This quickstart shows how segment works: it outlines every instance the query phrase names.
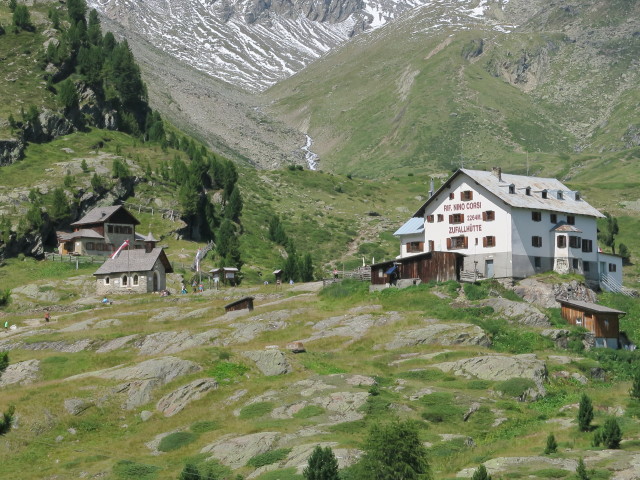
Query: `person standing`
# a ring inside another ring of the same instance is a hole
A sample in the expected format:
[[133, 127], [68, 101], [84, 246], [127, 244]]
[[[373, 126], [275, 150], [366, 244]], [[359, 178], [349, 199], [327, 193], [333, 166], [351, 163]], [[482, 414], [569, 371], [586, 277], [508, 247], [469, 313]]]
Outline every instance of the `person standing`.
[[50, 320], [50, 314], [48, 310], [46, 310], [44, 315], [44, 319], [47, 324]]

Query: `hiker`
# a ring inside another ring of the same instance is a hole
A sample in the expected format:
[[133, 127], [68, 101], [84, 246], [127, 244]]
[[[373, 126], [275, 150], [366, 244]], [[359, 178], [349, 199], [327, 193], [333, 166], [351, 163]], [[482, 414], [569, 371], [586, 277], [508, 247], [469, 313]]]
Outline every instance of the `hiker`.
[[197, 289], [197, 284], [194, 279], [192, 285], [193, 293], [196, 293]]
[[188, 293], [185, 285], [183, 283], [181, 286], [181, 294], [186, 294]]
[[44, 319], [47, 324], [50, 320], [50, 314], [48, 310], [46, 310], [44, 315]]
[[294, 283], [293, 279], [290, 279], [289, 282], [290, 285], [293, 285]]
[[198, 287], [200, 293], [202, 293], [204, 291], [204, 287], [202, 283], [200, 283]]
[[111, 304], [111, 303], [106, 296], [105, 296], [102, 301], [103, 304]]
[[337, 279], [338, 277], [338, 270], [334, 268], [333, 273], [334, 279]]
[[9, 324], [8, 319], [6, 322], [5, 320], [4, 326], [5, 330], [8, 330], [9, 326]]

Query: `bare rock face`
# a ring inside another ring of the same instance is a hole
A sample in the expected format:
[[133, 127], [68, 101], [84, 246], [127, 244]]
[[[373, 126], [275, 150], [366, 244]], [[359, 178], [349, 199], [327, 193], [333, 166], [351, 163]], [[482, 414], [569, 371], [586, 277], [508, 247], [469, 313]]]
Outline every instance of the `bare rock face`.
[[162, 353], [167, 354], [175, 353], [201, 345], [209, 343], [219, 335], [219, 330], [213, 329], [211, 330], [197, 334], [192, 334], [187, 331], [173, 332], [160, 332], [148, 335], [135, 343], [141, 355], [150, 355]]
[[24, 385], [32, 383], [36, 380], [39, 369], [40, 361], [35, 359], [25, 361], [11, 364], [4, 370], [6, 371], [0, 373], [0, 388], [10, 385]]
[[482, 305], [489, 306], [493, 308], [496, 312], [507, 319], [511, 323], [516, 323], [529, 326], [536, 326], [541, 327], [550, 325], [547, 316], [542, 313], [534, 306], [528, 303], [512, 301], [504, 298], [489, 298], [481, 302]]
[[596, 293], [584, 284], [574, 281], [568, 283], [558, 284], [545, 283], [535, 278], [528, 278], [519, 282], [514, 291], [528, 302], [543, 308], [559, 308], [559, 304], [556, 300], [557, 297], [569, 300], [577, 300], [589, 302], [595, 302], [597, 298]]
[[23, 141], [20, 139], [0, 139], [0, 167], [2, 166], [11, 164], [21, 159], [22, 158], [25, 146]]
[[484, 380], [503, 381], [515, 378], [525, 378], [533, 380], [540, 394], [545, 395], [544, 383], [547, 379], [547, 365], [533, 354], [523, 354], [514, 356], [500, 355], [488, 355], [437, 364], [433, 366], [445, 372], [451, 372], [455, 375], [470, 378], [474, 377]]
[[75, 416], [79, 415], [92, 406], [93, 406], [93, 402], [85, 399], [77, 398], [69, 398], [64, 401], [64, 407], [67, 412]]
[[259, 370], [266, 376], [273, 376], [285, 374], [290, 372], [291, 368], [284, 353], [278, 350], [266, 350], [264, 351], [253, 351], [243, 352], [243, 355], [255, 362]]
[[400, 332], [396, 335], [395, 339], [385, 345], [384, 349], [391, 350], [423, 344], [456, 345], [472, 345], [487, 346], [491, 345], [491, 341], [484, 331], [479, 327], [475, 325], [464, 323], [437, 323], [434, 322], [421, 329]]
[[218, 388], [218, 384], [214, 379], [199, 379], [181, 387], [160, 399], [155, 408], [167, 417], [173, 416], [181, 411], [191, 402], [200, 399], [210, 391]]
[[204, 447], [200, 453], [210, 453], [211, 456], [232, 469], [236, 469], [245, 466], [248, 461], [253, 457], [271, 450], [280, 436], [279, 432], [262, 432], [236, 437], [229, 435], [223, 437], [214, 443]]

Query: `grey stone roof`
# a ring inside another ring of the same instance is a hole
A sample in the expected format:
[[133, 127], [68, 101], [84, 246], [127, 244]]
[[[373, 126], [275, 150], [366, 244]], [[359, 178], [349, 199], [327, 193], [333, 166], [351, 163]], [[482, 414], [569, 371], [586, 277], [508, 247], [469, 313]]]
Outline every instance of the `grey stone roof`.
[[170, 264], [162, 248], [157, 247], [147, 254], [144, 249], [122, 250], [116, 259], [108, 258], [98, 269], [93, 275], [133, 272], [144, 272], [151, 271], [156, 261], [159, 259], [165, 264], [165, 268], [167, 273], [173, 272]]
[[106, 221], [115, 213], [119, 210], [124, 209], [127, 215], [131, 216], [134, 221], [135, 226], [140, 223], [121, 205], [114, 205], [116, 206], [97, 207], [88, 212], [86, 215], [79, 220], [71, 224], [73, 226], [77, 226], [89, 224], [101, 223]]
[[75, 232], [57, 232], [58, 238], [62, 241], [66, 241], [78, 238], [85, 238], [104, 239], [104, 237], [97, 232], [91, 229], [80, 229]]
[[[513, 207], [535, 210], [541, 210], [598, 217], [605, 217], [600, 212], [578, 196], [578, 200], [575, 199], [578, 192], [571, 190], [555, 178], [547, 178], [501, 173], [500, 178], [491, 171], [484, 171], [464, 169], [458, 169], [438, 190], [434, 195], [427, 200], [414, 216], [415, 217], [424, 215], [425, 208], [432, 200], [439, 196], [456, 176], [465, 175], [509, 205]], [[547, 198], [542, 198], [542, 192], [547, 192]], [[512, 185], [514, 193], [509, 193]], [[529, 188], [530, 195], [525, 194]]]

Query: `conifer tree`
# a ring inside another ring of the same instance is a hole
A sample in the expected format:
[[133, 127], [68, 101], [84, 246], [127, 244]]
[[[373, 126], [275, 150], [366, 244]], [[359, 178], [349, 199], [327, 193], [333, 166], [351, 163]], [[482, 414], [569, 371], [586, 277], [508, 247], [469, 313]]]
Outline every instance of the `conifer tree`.
[[472, 476], [472, 480], [491, 480], [491, 476], [488, 473], [485, 466], [481, 464], [476, 470]]
[[577, 466], [576, 473], [578, 480], [590, 480], [590, 478], [587, 472], [585, 464], [583, 458], [580, 458]]
[[15, 411], [15, 406], [10, 405], [7, 411], [3, 413], [0, 417], [0, 435], [4, 435], [11, 430]]
[[197, 466], [191, 463], [187, 463], [180, 474], [179, 480], [202, 480], [201, 474]]
[[579, 428], [581, 431], [585, 432], [590, 430], [590, 426], [594, 416], [592, 403], [590, 397], [583, 393], [580, 401], [577, 419]]
[[558, 452], [557, 451], [557, 447], [558, 447], [557, 443], [553, 434], [549, 434], [547, 438], [546, 447], [544, 451], [545, 454], [547, 455]]
[[622, 439], [622, 435], [620, 427], [616, 419], [614, 418], [610, 418], [606, 420], [604, 425], [602, 429], [601, 439], [604, 446], [609, 449], [617, 449], [620, 447], [620, 443]]
[[58, 91], [58, 99], [60, 103], [63, 107], [66, 113], [78, 107], [78, 94], [75, 85], [71, 79], [68, 78], [59, 84]]
[[28, 30], [33, 30], [33, 25], [32, 25], [29, 11], [26, 5], [18, 4], [15, 8], [12, 16], [13, 24], [17, 29]]
[[313, 280], [313, 263], [312, 258], [310, 253], [306, 253], [300, 263], [300, 280], [304, 282], [308, 282]]
[[234, 185], [232, 192], [225, 206], [225, 217], [231, 219], [232, 221], [239, 222], [239, 221], [243, 206], [243, 202], [237, 185]]
[[17, 0], [9, 0], [9, 5], [8, 3], [9, 10], [13, 13], [15, 10], [17, 6]]
[[636, 372], [633, 378], [631, 388], [629, 392], [629, 394], [633, 399], [640, 400], [640, 372]]
[[70, 207], [65, 194], [61, 188], [57, 188], [53, 190], [52, 201], [51, 207], [49, 211], [49, 215], [51, 219], [57, 222], [61, 221], [65, 219], [69, 216], [70, 212]]
[[240, 254], [239, 244], [234, 225], [228, 218], [223, 220], [216, 236], [217, 247], [218, 255], [222, 258], [223, 266], [232, 266], [238, 268], [242, 267], [242, 262]]
[[303, 477], [307, 480], [339, 480], [338, 467], [338, 462], [331, 448], [329, 447], [323, 448], [317, 445], [308, 460], [308, 465], [303, 471]]
[[67, 0], [67, 8], [69, 20], [73, 24], [80, 22], [85, 23], [87, 19], [85, 19], [87, 7], [85, 0]]
[[4, 370], [8, 367], [9, 363], [9, 353], [6, 351], [2, 352], [0, 352], [0, 376]]
[[101, 26], [98, 14], [96, 10], [92, 9], [89, 14], [88, 24], [87, 31], [87, 39], [90, 44], [94, 46], [100, 46], [102, 43], [102, 35]]

